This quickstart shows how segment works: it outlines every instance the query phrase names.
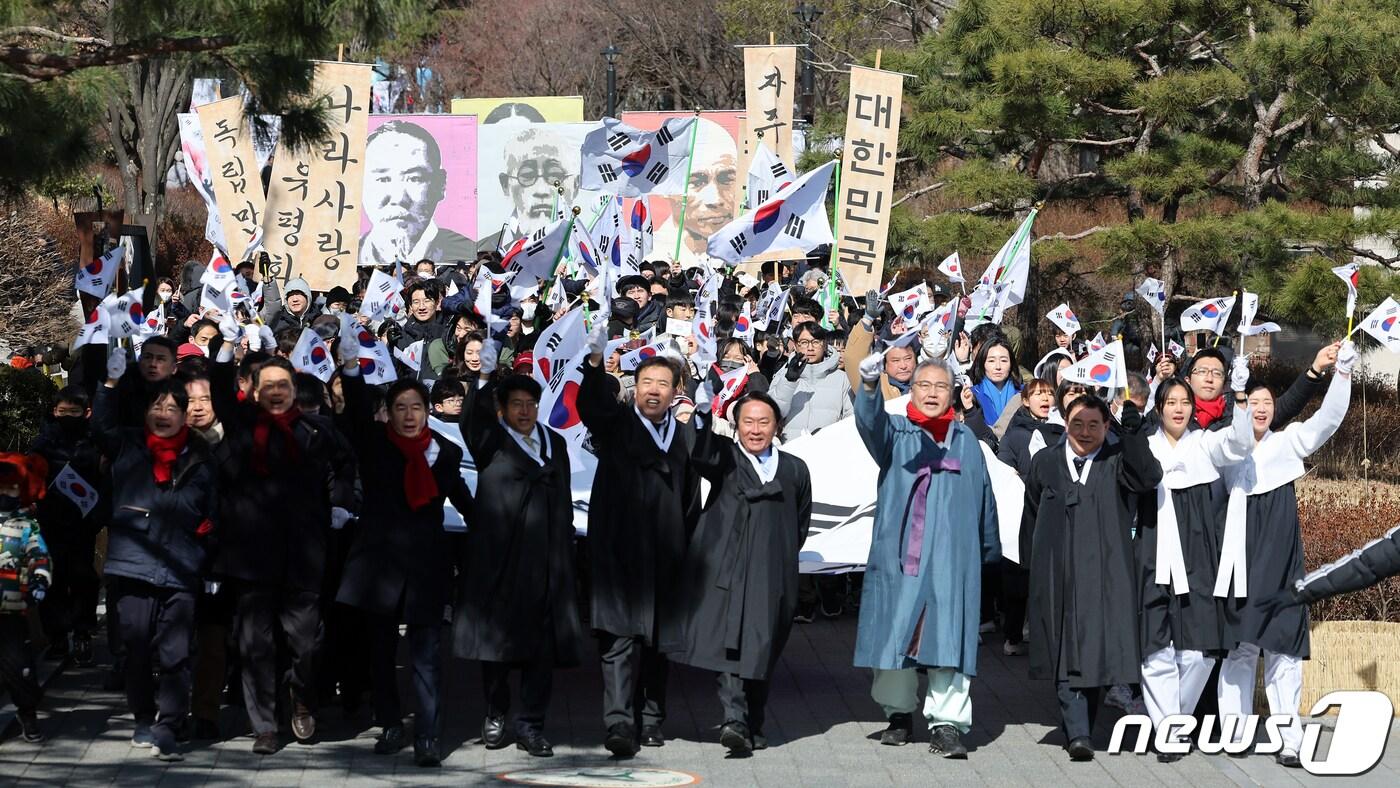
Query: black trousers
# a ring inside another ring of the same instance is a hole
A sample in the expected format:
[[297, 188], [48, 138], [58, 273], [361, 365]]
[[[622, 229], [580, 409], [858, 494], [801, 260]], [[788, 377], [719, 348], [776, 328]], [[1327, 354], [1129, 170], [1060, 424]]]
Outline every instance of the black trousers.
[[604, 688], [604, 725], [609, 728], [620, 723], [647, 726], [660, 726], [665, 719], [665, 699], [669, 662], [654, 646], [646, 644], [643, 638], [630, 636], [618, 636], [599, 630], [599, 646]]
[[249, 718], [255, 734], [277, 732], [276, 709], [279, 665], [277, 633], [280, 628], [287, 652], [289, 666], [282, 678], [294, 696], [313, 711], [316, 707], [315, 688], [316, 662], [319, 657], [322, 638], [319, 595], [313, 592], [289, 590], [258, 585], [245, 585], [228, 591], [237, 593], [236, 624], [244, 700]]
[[1028, 571], [1008, 559], [1001, 559], [1001, 609], [1004, 615], [1003, 626], [1005, 641], [1018, 645], [1023, 639], [1022, 633], [1026, 618], [1028, 599]]
[[193, 669], [192, 711], [195, 717], [206, 721], [217, 722], [226, 684], [229, 678], [229, 652], [228, 643], [233, 604], [232, 595], [227, 590], [215, 595], [199, 594], [196, 603], [195, 651]]
[[1062, 717], [1062, 731], [1066, 738], [1066, 744], [1075, 738], [1091, 736], [1097, 714], [1100, 707], [1104, 687], [1072, 688], [1067, 681], [1056, 680], [1056, 690]]
[[194, 632], [195, 594], [191, 591], [163, 588], [121, 577], [117, 584], [117, 605], [120, 636], [126, 650], [125, 686], [129, 708], [138, 723], [150, 724], [157, 741], [174, 741], [175, 730], [189, 711], [191, 684], [191, 650]]
[[[442, 662], [441, 639], [442, 625], [436, 622], [432, 624], [408, 627], [409, 653], [416, 704], [415, 736], [419, 741], [439, 737], [441, 729], [440, 719]], [[374, 710], [377, 723], [385, 728], [401, 724], [403, 716], [396, 682], [398, 634], [398, 616], [375, 616], [371, 625], [371, 655]]]
[[769, 682], [764, 680], [744, 679], [736, 674], [726, 673], [718, 673], [717, 678], [719, 699], [724, 711], [725, 722], [744, 722], [748, 727], [751, 734], [761, 734], [766, 717], [766, 704], [769, 692]]
[[42, 697], [42, 689], [38, 682], [33, 652], [30, 642], [28, 621], [23, 613], [0, 613], [0, 690], [6, 690], [20, 713], [25, 714], [34, 713]]
[[518, 738], [523, 738], [532, 732], [542, 731], [552, 692], [553, 666], [552, 655], [546, 652], [533, 661], [499, 662], [485, 661], [481, 662], [483, 691], [488, 717], [507, 717], [510, 706], [509, 676], [512, 670], [520, 671], [520, 697], [521, 709], [515, 718], [514, 728]]
[[51, 564], [55, 567], [53, 581], [40, 608], [45, 633], [51, 641], [60, 641], [69, 634], [88, 636], [95, 630], [100, 580], [94, 565], [95, 535], [74, 539], [56, 540], [49, 544]]

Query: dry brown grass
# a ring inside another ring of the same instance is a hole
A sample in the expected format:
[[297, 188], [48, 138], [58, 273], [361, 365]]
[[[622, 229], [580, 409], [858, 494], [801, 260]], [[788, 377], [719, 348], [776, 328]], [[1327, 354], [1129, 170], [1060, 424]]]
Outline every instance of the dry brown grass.
[[[1400, 522], [1400, 485], [1380, 482], [1344, 481], [1305, 478], [1296, 485], [1299, 504], [1299, 516], [1307, 571], [1340, 558], [1376, 539]], [[1314, 620], [1364, 620], [1400, 622], [1400, 576], [1394, 576], [1364, 590], [1316, 603], [1311, 609]]]

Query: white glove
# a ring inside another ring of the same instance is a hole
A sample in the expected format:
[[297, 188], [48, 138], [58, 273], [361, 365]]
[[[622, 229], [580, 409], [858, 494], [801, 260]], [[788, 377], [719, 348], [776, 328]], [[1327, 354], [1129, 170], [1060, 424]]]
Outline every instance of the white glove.
[[480, 363], [480, 376], [483, 377], [490, 375], [497, 367], [499, 359], [500, 344], [493, 340], [484, 344], [481, 350]]
[[1352, 341], [1347, 339], [1342, 344], [1338, 352], [1335, 364], [1335, 370], [1338, 375], [1349, 376], [1358, 358], [1358, 354]]
[[270, 326], [263, 325], [259, 328], [258, 333], [261, 339], [261, 346], [266, 352], [275, 353], [277, 349], [277, 339]]
[[127, 353], [126, 349], [121, 347], [116, 347], [109, 350], [106, 367], [107, 377], [108, 381], [113, 381], [120, 380], [125, 373], [128, 366]]
[[221, 581], [204, 581], [204, 590], [207, 595], [217, 595], [221, 585]]
[[605, 351], [608, 341], [608, 330], [607, 321], [600, 321], [588, 335], [587, 346], [591, 355], [600, 355]]
[[337, 352], [340, 363], [342, 367], [349, 367], [353, 366], [358, 367], [359, 353], [358, 343], [356, 341], [342, 337], [339, 343]]
[[335, 530], [339, 530], [343, 528], [345, 524], [356, 518], [353, 514], [347, 510], [341, 507], [333, 506], [331, 510], [331, 528]]
[[859, 373], [860, 377], [863, 382], [872, 386], [878, 382], [883, 371], [884, 367], [884, 356], [880, 353], [875, 353], [868, 356], [859, 363]]
[[1243, 393], [1246, 389], [1249, 381], [1250, 375], [1247, 358], [1243, 355], [1236, 355], [1232, 362], [1230, 376], [1230, 384], [1231, 390], [1237, 393]]
[[219, 325], [220, 333], [223, 339], [227, 343], [235, 343], [239, 340], [241, 331], [237, 323], [231, 320], [220, 320]]
[[257, 351], [261, 349], [262, 343], [261, 331], [251, 330], [247, 334], [248, 343], [247, 348], [250, 351]]

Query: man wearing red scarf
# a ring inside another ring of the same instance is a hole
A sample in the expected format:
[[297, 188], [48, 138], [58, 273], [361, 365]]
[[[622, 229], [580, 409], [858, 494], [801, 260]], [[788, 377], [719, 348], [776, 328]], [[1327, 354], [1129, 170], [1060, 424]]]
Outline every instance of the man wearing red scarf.
[[367, 615], [370, 635], [370, 659], [375, 720], [383, 729], [374, 747], [376, 753], [389, 756], [408, 745], [396, 683], [399, 625], [406, 624], [416, 699], [413, 745], [416, 764], [423, 767], [440, 766], [442, 644], [442, 610], [450, 603], [454, 570], [458, 568], [462, 533], [444, 529], [444, 500], [449, 499], [470, 525], [474, 508], [470, 491], [461, 475], [462, 448], [428, 428], [429, 392], [421, 382], [412, 379], [395, 381], [386, 392], [387, 425], [375, 420], [364, 381], [359, 375], [357, 347], [345, 346], [341, 356], [347, 431], [358, 458], [360, 476], [367, 484], [336, 600]]
[[250, 396], [240, 402], [233, 355], [234, 337], [225, 337], [210, 369], [212, 405], [225, 434], [216, 451], [219, 461], [219, 551], [214, 572], [228, 582], [220, 593], [231, 594], [240, 657], [244, 701], [254, 733], [253, 752], [264, 755], [276, 752], [279, 746], [276, 710], [279, 700], [290, 708], [292, 734], [300, 741], [315, 736], [317, 669], [323, 639], [322, 606], [331, 532], [348, 521], [358, 505], [355, 458], [329, 418], [301, 412], [296, 405], [295, 368], [284, 358], [273, 358], [251, 368]]
[[1000, 560], [1001, 551], [995, 502], [984, 456], [973, 432], [953, 418], [953, 373], [942, 361], [925, 361], [914, 370], [908, 403], [896, 411], [888, 407], [879, 384], [884, 358], [877, 352], [861, 362], [855, 409], [857, 431], [880, 470], [874, 527], [860, 613], [854, 665], [873, 669], [872, 697], [884, 710], [890, 723], [879, 739], [882, 744], [903, 745], [913, 737], [913, 715], [920, 705], [918, 667], [928, 674], [921, 710], [931, 733], [930, 752], [949, 758], [967, 758], [961, 736], [971, 729], [970, 679], [976, 673], [982, 565]]
[[[1226, 392], [1226, 384], [1234, 372], [1232, 360], [1221, 349], [1210, 347], [1200, 351], [1190, 360], [1186, 376], [1195, 395], [1194, 427], [1216, 430], [1227, 428], [1232, 420], [1232, 412]], [[1319, 396], [1325, 387], [1324, 371], [1336, 362], [1337, 344], [1321, 347], [1310, 365], [1278, 400], [1271, 429], [1278, 430], [1297, 417], [1313, 398]]]
[[101, 451], [111, 461], [112, 509], [104, 571], [111, 593], [108, 604], [126, 652], [125, 681], [128, 705], [136, 724], [131, 745], [149, 749], [161, 760], [181, 760], [175, 729], [189, 711], [195, 598], [203, 584], [208, 537], [215, 508], [215, 472], [207, 444], [185, 424], [189, 398], [183, 384], [167, 379], [149, 385], [143, 427], [120, 427], [121, 397], [117, 386], [127, 366], [125, 350], [117, 350], [108, 357], [106, 385], [98, 388], [93, 405], [93, 437]]

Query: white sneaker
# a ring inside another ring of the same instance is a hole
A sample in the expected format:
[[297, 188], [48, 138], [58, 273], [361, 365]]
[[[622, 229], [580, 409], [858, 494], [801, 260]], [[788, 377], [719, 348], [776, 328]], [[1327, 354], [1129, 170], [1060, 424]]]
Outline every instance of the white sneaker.
[[994, 621], [987, 621], [981, 623], [979, 627], [979, 634], [994, 633], [997, 629], [997, 623]]

